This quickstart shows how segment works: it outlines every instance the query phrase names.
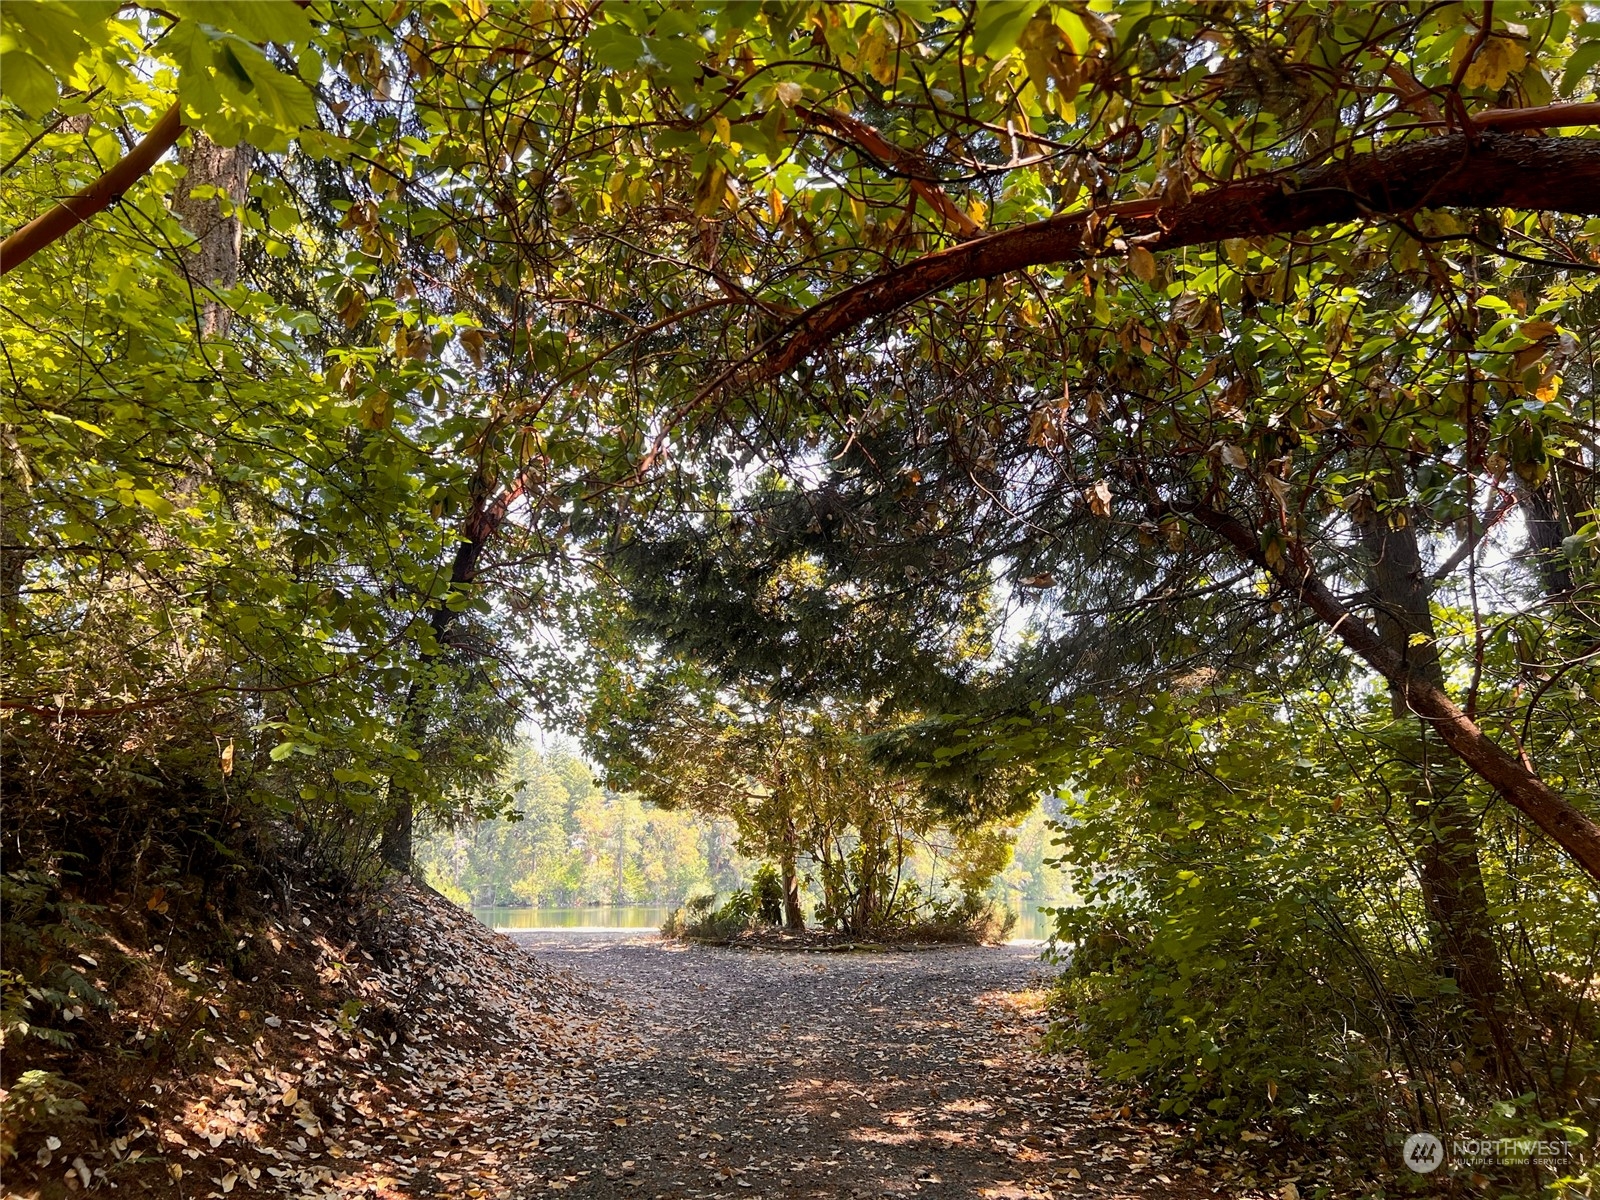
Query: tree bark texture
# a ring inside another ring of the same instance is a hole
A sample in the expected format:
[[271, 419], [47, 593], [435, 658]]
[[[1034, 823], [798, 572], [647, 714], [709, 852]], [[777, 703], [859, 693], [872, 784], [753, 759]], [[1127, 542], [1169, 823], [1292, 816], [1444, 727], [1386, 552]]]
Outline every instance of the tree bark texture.
[[[1500, 1044], [1499, 1001], [1502, 989], [1500, 957], [1492, 932], [1480, 858], [1477, 817], [1461, 792], [1464, 782], [1459, 760], [1441, 761], [1433, 729], [1413, 713], [1401, 687], [1390, 681], [1394, 715], [1403, 730], [1395, 746], [1401, 759], [1400, 774], [1413, 821], [1419, 879], [1424, 904], [1437, 931], [1435, 945], [1439, 957]], [[1431, 592], [1412, 523], [1392, 529], [1383, 514], [1370, 510], [1361, 522], [1374, 607], [1374, 628], [1381, 645], [1402, 662], [1408, 675], [1443, 694], [1445, 683], [1430, 604]]]
[[[215, 289], [235, 286], [239, 273], [243, 224], [236, 210], [246, 202], [254, 151], [248, 144], [221, 147], [196, 130], [178, 156], [187, 173], [172, 200], [172, 211], [197, 242], [182, 255], [182, 262], [200, 301], [202, 337], [225, 335], [232, 314], [215, 296]], [[196, 189], [214, 190], [214, 194], [195, 196]]]
[[797, 858], [796, 835], [792, 819], [786, 819], [780, 866], [783, 890], [783, 910], [785, 927], [792, 931], [802, 931], [805, 927], [803, 908], [801, 902]]
[[1558, 502], [1554, 477], [1537, 486], [1518, 479], [1516, 489], [1526, 523], [1528, 552], [1547, 598], [1555, 603], [1569, 598], [1573, 588], [1573, 581], [1562, 543], [1569, 532]]

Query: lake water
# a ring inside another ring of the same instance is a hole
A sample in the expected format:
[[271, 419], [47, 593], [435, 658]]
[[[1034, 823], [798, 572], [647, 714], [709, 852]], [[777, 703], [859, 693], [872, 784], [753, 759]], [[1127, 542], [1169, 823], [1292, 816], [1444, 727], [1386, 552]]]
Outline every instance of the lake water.
[[1053, 916], [1041, 913], [1036, 905], [1024, 902], [1013, 906], [1013, 911], [1018, 911], [1018, 919], [1012, 933], [1012, 938], [1019, 940], [1046, 940], [1053, 934], [1056, 920]]
[[590, 929], [637, 930], [658, 928], [671, 910], [670, 906], [644, 906], [599, 905], [580, 907], [514, 908], [477, 908], [472, 910], [474, 917], [492, 928], [521, 930], [542, 929]]
[[[601, 906], [526, 908], [477, 908], [472, 910], [474, 916], [490, 928], [517, 930], [556, 929], [567, 930], [642, 930], [658, 928], [671, 910], [670, 906], [632, 906], [605, 905]], [[1034, 905], [1023, 904], [1012, 935], [1013, 939], [1028, 940], [1048, 938], [1053, 929], [1053, 919], [1040, 913]]]

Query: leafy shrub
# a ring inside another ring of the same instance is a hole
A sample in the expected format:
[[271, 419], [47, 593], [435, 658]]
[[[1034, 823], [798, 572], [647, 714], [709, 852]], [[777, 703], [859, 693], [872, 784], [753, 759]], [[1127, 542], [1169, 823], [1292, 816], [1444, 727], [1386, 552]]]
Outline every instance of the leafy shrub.
[[[1053, 1042], [1086, 1050], [1102, 1074], [1163, 1113], [1186, 1116], [1201, 1137], [1232, 1145], [1253, 1129], [1284, 1149], [1314, 1144], [1322, 1161], [1398, 1165], [1396, 1149], [1410, 1130], [1430, 1129], [1444, 1137], [1529, 1136], [1553, 1122], [1573, 1142], [1591, 1139], [1600, 1113], [1600, 1013], [1588, 984], [1596, 969], [1591, 910], [1585, 920], [1570, 866], [1499, 821], [1485, 820], [1479, 842], [1504, 984], [1497, 1031], [1471, 1007], [1442, 958], [1421, 897], [1406, 827], [1391, 817], [1390, 795], [1371, 760], [1330, 741], [1321, 724], [1275, 702], [1203, 708], [1169, 700], [1145, 712], [1143, 729], [1092, 740], [1058, 842], [1082, 905], [1057, 911], [1058, 958], [1066, 964], [1058, 986]], [[1552, 1183], [1532, 1167], [1501, 1169], [1493, 1183], [1522, 1195]], [[1166, 751], [1181, 738], [1192, 748], [1188, 764]], [[1375, 840], [1370, 829], [1387, 823], [1396, 837]]]
[[663, 921], [659, 932], [663, 938], [671, 940], [679, 940], [687, 937], [687, 924], [683, 907], [679, 906], [670, 909]]
[[38, 1070], [24, 1072], [13, 1082], [0, 1105], [0, 1166], [16, 1157], [19, 1142], [28, 1134], [50, 1134], [68, 1126], [86, 1123], [87, 1106], [78, 1097], [83, 1089], [53, 1072]]
[[770, 863], [762, 863], [754, 873], [750, 890], [756, 904], [756, 915], [763, 924], [775, 926], [783, 922], [784, 887], [782, 877], [777, 867]]
[[62, 1051], [71, 1048], [74, 1038], [67, 1025], [83, 1016], [85, 1008], [105, 1009], [110, 1001], [82, 972], [78, 957], [90, 937], [104, 932], [92, 918], [93, 906], [64, 896], [57, 878], [43, 870], [23, 868], [0, 877], [0, 945], [6, 965], [0, 974], [5, 993], [0, 1018], [0, 1043], [16, 1054], [18, 1039], [35, 1039]]
[[716, 894], [704, 894], [693, 897], [680, 909], [672, 909], [660, 929], [663, 937], [708, 941], [725, 941], [762, 923], [762, 899], [753, 888], [734, 891], [721, 906], [716, 906]]
[[1010, 938], [1017, 921], [1017, 914], [977, 893], [967, 892], [950, 899], [932, 903], [926, 916], [908, 923], [901, 930], [902, 935], [912, 940], [968, 943], [982, 945], [1001, 944]]

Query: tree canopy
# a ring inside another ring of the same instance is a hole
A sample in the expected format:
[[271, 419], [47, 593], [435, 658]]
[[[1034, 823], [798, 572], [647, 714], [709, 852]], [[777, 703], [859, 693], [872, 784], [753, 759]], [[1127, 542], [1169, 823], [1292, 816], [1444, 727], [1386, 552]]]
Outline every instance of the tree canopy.
[[[414, 817], [504, 811], [498, 772], [518, 716], [538, 709], [576, 722], [603, 684], [617, 714], [652, 674], [696, 678], [694, 718], [754, 685], [759, 702], [874, 715], [874, 738], [848, 720], [850, 753], [971, 815], [1072, 786], [1082, 865], [1113, 846], [1138, 885], [1100, 899], [1133, 929], [1158, 928], [1181, 896], [1222, 925], [1257, 900], [1190, 886], [1190, 850], [1238, 865], [1258, 824], [1287, 848], [1322, 804], [1284, 769], [1295, 732], [1322, 723], [1306, 768], [1351, 798], [1333, 854], [1400, 848], [1355, 890], [1407, 933], [1394, 975], [1464, 996], [1476, 1053], [1509, 1089], [1541, 1036], [1510, 972], [1553, 995], [1591, 968], [1550, 898], [1593, 906], [1600, 867], [1593, 732], [1600, 695], [1600, 533], [1594, 339], [1600, 231], [1600, 22], [1583, 6], [1525, 3], [810, 2], [526, 4], [404, 0], [385, 10], [319, 1], [138, 6], [41, 0], [0, 9], [4, 197], [3, 587], [7, 772], [33, 796], [24, 850], [78, 835], [72, 806], [174, 779], [250, 799], [294, 830], [385, 826], [384, 856], [404, 866]], [[1279, 756], [1246, 796], [1225, 743], [1244, 736]], [[1131, 805], [1171, 855], [1116, 841], [1104, 804]], [[1527, 921], [1528, 960], [1497, 933], [1510, 912]], [[1345, 912], [1332, 876], [1316, 911]]]

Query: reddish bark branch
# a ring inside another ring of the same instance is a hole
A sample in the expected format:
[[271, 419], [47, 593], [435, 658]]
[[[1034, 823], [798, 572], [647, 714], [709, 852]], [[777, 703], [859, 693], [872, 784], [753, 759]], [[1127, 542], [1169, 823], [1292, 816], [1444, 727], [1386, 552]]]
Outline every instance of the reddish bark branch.
[[925, 168], [919, 171], [912, 155], [891, 144], [877, 129], [842, 112], [818, 109], [796, 109], [800, 114], [813, 123], [833, 129], [854, 142], [885, 166], [905, 175], [913, 192], [939, 214], [943, 221], [963, 237], [973, 237], [982, 233], [981, 227], [935, 182], [925, 176]]
[[0, 274], [7, 273], [50, 244], [114, 203], [175, 144], [183, 129], [180, 106], [175, 103], [130, 152], [90, 185], [6, 237], [0, 245]]
[[1524, 108], [1486, 110], [1471, 114], [1472, 125], [1478, 130], [1520, 131], [1566, 127], [1594, 126], [1600, 123], [1600, 103], [1587, 102]]
[[1383, 644], [1376, 632], [1340, 602], [1314, 574], [1297, 579], [1292, 572], [1271, 566], [1255, 533], [1238, 519], [1203, 505], [1175, 505], [1172, 510], [1186, 515], [1222, 538], [1242, 557], [1264, 571], [1322, 620], [1350, 649], [1387, 680], [1414, 713], [1426, 721], [1463, 762], [1565, 850], [1593, 878], [1600, 881], [1600, 826], [1537, 776], [1531, 768], [1490, 739], [1443, 690], [1412, 672], [1405, 660]]
[[1285, 234], [1363, 218], [1404, 215], [1421, 208], [1504, 207], [1600, 216], [1600, 139], [1510, 137], [1502, 131], [1473, 132], [1412, 141], [1301, 172], [1291, 172], [1215, 187], [1180, 205], [1164, 207], [1157, 201], [1141, 201], [1082, 214], [1065, 214], [990, 235], [920, 257], [817, 304], [795, 322], [787, 338], [774, 344], [753, 371], [756, 381], [777, 377], [861, 324], [891, 314], [927, 296], [958, 285], [1042, 265], [1081, 261], [1103, 252], [1111, 229], [1155, 252], [1231, 239]]

